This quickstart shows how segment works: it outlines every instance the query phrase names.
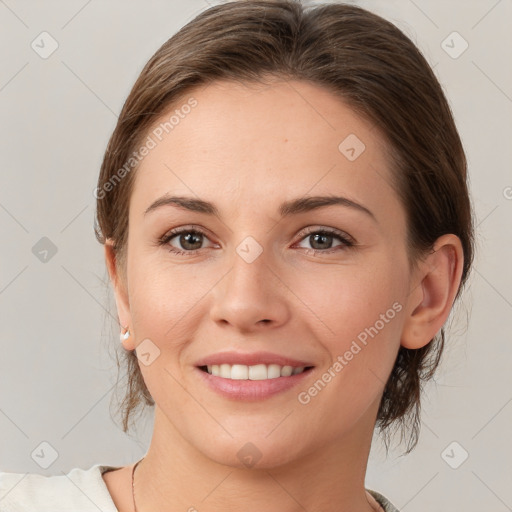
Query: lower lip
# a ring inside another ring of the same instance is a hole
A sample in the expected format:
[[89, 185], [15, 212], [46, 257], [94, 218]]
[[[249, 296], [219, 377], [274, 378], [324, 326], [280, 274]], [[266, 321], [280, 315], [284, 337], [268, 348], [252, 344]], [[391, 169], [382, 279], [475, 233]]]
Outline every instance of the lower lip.
[[295, 386], [309, 376], [313, 368], [306, 370], [299, 374], [271, 379], [259, 380], [244, 380], [228, 379], [210, 374], [196, 367], [196, 371], [200, 374], [200, 378], [213, 390], [223, 396], [231, 399], [249, 401], [261, 400], [285, 391]]

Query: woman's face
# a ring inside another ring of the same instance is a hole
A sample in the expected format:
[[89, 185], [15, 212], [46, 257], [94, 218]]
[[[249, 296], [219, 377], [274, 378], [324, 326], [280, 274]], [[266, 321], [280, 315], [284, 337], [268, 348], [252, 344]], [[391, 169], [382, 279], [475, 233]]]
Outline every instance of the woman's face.
[[[154, 125], [145, 142], [147, 150], [137, 171], [129, 212], [126, 295], [116, 291], [116, 297], [135, 338], [141, 371], [154, 401], [160, 435], [177, 435], [214, 461], [239, 466], [246, 455], [259, 459], [259, 466], [282, 464], [349, 438], [363, 426], [372, 428], [382, 392], [397, 355], [412, 282], [406, 255], [406, 215], [390, 182], [391, 173], [380, 133], [329, 92], [308, 82], [275, 82], [270, 85], [241, 85], [223, 81], [194, 90]], [[162, 197], [189, 197], [189, 206], [200, 200], [212, 206], [192, 209], [170, 203], [155, 205]], [[212, 364], [249, 363], [236, 368], [218, 367], [224, 376], [209, 375], [199, 368], [209, 356]], [[293, 366], [314, 367], [292, 376], [276, 376], [284, 364], [289, 357]], [[336, 204], [317, 207], [322, 202], [307, 202], [312, 197], [346, 197]], [[232, 353], [246, 355], [253, 359], [235, 359]], [[183, 234], [168, 234], [179, 227]], [[257, 359], [262, 351], [269, 359]]]

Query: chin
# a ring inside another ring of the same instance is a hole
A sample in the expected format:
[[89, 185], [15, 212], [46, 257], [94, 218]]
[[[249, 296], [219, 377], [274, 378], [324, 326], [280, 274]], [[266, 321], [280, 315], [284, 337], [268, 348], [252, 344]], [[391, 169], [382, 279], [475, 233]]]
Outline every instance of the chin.
[[273, 441], [261, 434], [252, 435], [248, 434], [245, 436], [238, 436], [234, 438], [224, 439], [223, 442], [216, 442], [208, 446], [196, 446], [206, 456], [216, 463], [235, 468], [244, 469], [269, 469], [285, 465], [296, 460], [299, 456], [299, 448], [295, 443], [295, 446], [290, 446], [290, 441], [277, 436]]

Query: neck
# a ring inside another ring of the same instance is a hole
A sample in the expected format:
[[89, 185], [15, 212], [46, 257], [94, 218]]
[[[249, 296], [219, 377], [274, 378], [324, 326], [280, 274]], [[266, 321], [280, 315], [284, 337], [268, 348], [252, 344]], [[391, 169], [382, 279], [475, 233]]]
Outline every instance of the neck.
[[249, 468], [220, 463], [200, 452], [176, 430], [159, 408], [155, 406], [154, 432], [149, 450], [137, 468], [135, 482], [135, 495], [138, 512], [153, 510], [165, 510], [171, 512], [220, 510], [229, 511], [241, 510], [255, 512], [264, 509], [270, 512], [302, 512], [306, 510], [365, 512], [376, 510], [370, 504], [364, 485], [366, 467], [370, 449], [378, 402], [376, 402], [343, 438], [327, 440], [299, 458], [280, 463], [275, 462]]

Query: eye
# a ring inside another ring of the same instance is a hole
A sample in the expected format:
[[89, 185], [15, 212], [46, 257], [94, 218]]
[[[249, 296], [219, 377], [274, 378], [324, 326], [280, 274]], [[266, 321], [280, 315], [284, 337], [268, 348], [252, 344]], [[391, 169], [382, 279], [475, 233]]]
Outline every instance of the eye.
[[[195, 228], [194, 229], [185, 227], [186, 228], [179, 228], [172, 230], [164, 235], [158, 242], [159, 245], [166, 245], [170, 252], [180, 255], [194, 255], [202, 248], [201, 246], [206, 235], [203, 231]], [[175, 242], [178, 246], [171, 245], [170, 242], [176, 238]]]
[[[308, 240], [312, 248], [302, 247], [308, 253], [330, 253], [342, 250], [355, 245], [355, 241], [350, 235], [332, 228], [320, 228], [311, 227], [306, 229], [302, 234], [301, 243]], [[203, 248], [204, 238], [208, 239], [206, 234], [201, 229], [189, 227], [181, 227], [168, 232], [158, 241], [158, 245], [165, 246], [171, 253], [188, 256], [194, 255]], [[333, 240], [337, 240], [341, 243], [333, 247]], [[169, 243], [175, 239], [174, 245]]]
[[[330, 228], [324, 228], [320, 229], [312, 227], [313, 228], [307, 228], [306, 235], [300, 241], [309, 241], [312, 247], [311, 248], [305, 247], [306, 252], [312, 252], [313, 254], [322, 253], [332, 253], [355, 245], [354, 239], [349, 235], [340, 231]], [[341, 242], [341, 243], [333, 248], [332, 244], [335, 239]]]

